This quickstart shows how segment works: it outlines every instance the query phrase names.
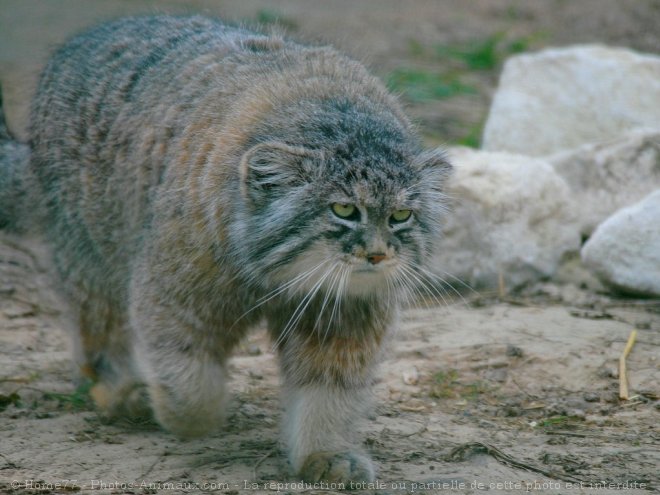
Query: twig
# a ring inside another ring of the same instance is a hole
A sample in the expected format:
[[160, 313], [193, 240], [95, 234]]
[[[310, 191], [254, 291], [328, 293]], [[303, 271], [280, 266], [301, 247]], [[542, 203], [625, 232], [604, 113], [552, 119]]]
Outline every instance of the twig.
[[152, 463], [148, 469], [135, 480], [136, 482], [139, 481], [143, 480], [150, 474], [157, 464], [163, 460], [168, 454], [169, 456], [169, 452], [166, 450]]
[[498, 274], [498, 295], [500, 299], [504, 299], [506, 297], [507, 293], [506, 287], [505, 285], [504, 276], [502, 271], [501, 270]]
[[487, 454], [503, 464], [513, 468], [523, 469], [529, 471], [538, 473], [548, 477], [573, 482], [585, 481], [566, 473], [559, 473], [546, 470], [542, 468], [525, 463], [514, 458], [504, 453], [495, 447], [479, 442], [471, 442], [459, 446], [455, 448], [446, 456], [446, 460], [452, 462], [463, 461], [474, 455], [481, 454]]
[[422, 405], [418, 406], [399, 405], [399, 409], [402, 411], [409, 412], [421, 412], [426, 410], [426, 407]]
[[12, 461], [7, 457], [4, 454], [0, 453], [0, 457], [1, 457], [5, 460], [6, 464], [6, 467], [12, 469], [16, 469], [20, 467]]
[[518, 383], [512, 376], [508, 376], [508, 380], [509, 380], [524, 394], [529, 398], [534, 400], [538, 400], [541, 398], [540, 397], [529, 392]]
[[254, 473], [254, 479], [256, 480], [258, 479], [257, 475], [257, 471], [261, 464], [269, 457], [274, 453], [274, 450], [271, 450], [268, 452], [260, 458], [258, 459], [254, 466], [253, 475]]
[[632, 330], [625, 347], [619, 359], [619, 396], [621, 400], [629, 400], [629, 395], [627, 374], [626, 367], [626, 359], [632, 348], [635, 342], [637, 332], [636, 330]]

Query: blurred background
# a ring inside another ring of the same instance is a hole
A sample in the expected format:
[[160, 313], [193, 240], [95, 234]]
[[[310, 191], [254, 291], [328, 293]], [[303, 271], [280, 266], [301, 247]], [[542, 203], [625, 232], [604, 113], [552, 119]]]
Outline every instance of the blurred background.
[[544, 47], [596, 42], [633, 48], [642, 52], [660, 53], [660, 1], [656, 0], [361, 0], [189, 0], [0, 0], [0, 76], [10, 128], [24, 139], [29, 100], [41, 68], [51, 51], [65, 39], [95, 23], [126, 15], [149, 13], [201, 13], [220, 17], [230, 22], [266, 29], [274, 28], [285, 32], [290, 38], [311, 43], [331, 44], [368, 65], [394, 91], [400, 93], [409, 113], [420, 127], [428, 145], [449, 144], [478, 145], [502, 63], [511, 54], [538, 50]]

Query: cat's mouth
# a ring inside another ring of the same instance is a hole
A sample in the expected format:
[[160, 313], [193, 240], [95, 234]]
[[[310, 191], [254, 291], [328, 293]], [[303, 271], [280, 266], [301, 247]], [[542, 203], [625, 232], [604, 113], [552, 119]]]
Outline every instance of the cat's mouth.
[[376, 274], [380, 274], [384, 273], [393, 268], [394, 263], [378, 265], [362, 264], [352, 267], [352, 273], [357, 274], [369, 273]]
[[349, 261], [353, 274], [381, 274], [386, 273], [395, 267], [397, 263], [396, 259], [388, 257], [375, 263], [369, 259], [359, 258], [355, 258]]
[[347, 293], [354, 295], [361, 295], [368, 296], [382, 292], [387, 286], [387, 280], [391, 278], [397, 269], [398, 261], [393, 258], [389, 258], [378, 263], [374, 264], [363, 258], [354, 258], [348, 262], [350, 269], [349, 283], [346, 288]]

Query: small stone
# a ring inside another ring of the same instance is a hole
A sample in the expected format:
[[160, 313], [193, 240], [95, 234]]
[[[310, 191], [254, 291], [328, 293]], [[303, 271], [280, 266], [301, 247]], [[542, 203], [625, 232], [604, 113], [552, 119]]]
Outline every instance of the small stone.
[[403, 372], [402, 375], [403, 382], [408, 385], [416, 385], [419, 381], [419, 373], [418, 368], [414, 367], [411, 369]]
[[502, 410], [504, 418], [505, 417], [519, 417], [520, 415], [520, 410], [516, 408], [512, 407], [506, 407]]
[[618, 371], [619, 370], [613, 367], [604, 367], [600, 369], [598, 373], [599, 377], [604, 378], [613, 378], [617, 379], [619, 375]]
[[571, 411], [570, 409], [568, 416], [579, 419], [583, 420], [586, 418], [586, 414], [584, 410], [580, 409], [572, 409]]
[[498, 382], [505, 382], [508, 376], [508, 372], [506, 368], [495, 368], [497, 369], [489, 370], [486, 374], [486, 378], [493, 381]]
[[506, 355], [510, 357], [522, 357], [523, 355], [523, 350], [519, 347], [514, 345], [508, 344], [507, 347], [506, 351]]
[[600, 400], [600, 395], [594, 392], [587, 392], [583, 395], [583, 399], [587, 402], [599, 402]]
[[6, 297], [10, 296], [14, 294], [16, 290], [15, 287], [8, 285], [3, 285], [5, 286], [0, 286], [0, 296]]
[[251, 356], [257, 356], [262, 354], [262, 352], [259, 346], [255, 344], [250, 344], [247, 349], [247, 354]]

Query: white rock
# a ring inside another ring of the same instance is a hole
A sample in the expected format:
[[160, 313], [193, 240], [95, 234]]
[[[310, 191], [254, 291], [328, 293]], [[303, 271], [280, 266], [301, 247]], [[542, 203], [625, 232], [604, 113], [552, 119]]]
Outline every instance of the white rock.
[[476, 287], [480, 286], [495, 287], [501, 272], [508, 289], [551, 276], [557, 271], [560, 260], [566, 252], [579, 252], [580, 238], [569, 189], [563, 180], [545, 160], [517, 155], [478, 151], [465, 148], [453, 148], [449, 153], [456, 170], [450, 182], [448, 193], [453, 199], [452, 213], [448, 215], [444, 238], [438, 246], [435, 266], [436, 272], [451, 283], [450, 273]]
[[634, 131], [624, 135], [616, 140], [598, 144], [588, 144], [572, 150], [559, 153], [547, 158], [555, 169], [566, 181], [571, 189], [573, 198], [579, 206], [578, 213], [581, 232], [586, 238], [592, 233], [596, 226], [622, 207], [632, 204], [640, 200], [660, 186], [660, 131]]
[[604, 222], [598, 226], [594, 233], [584, 246], [581, 253], [584, 264], [595, 272], [604, 282], [620, 290], [633, 293], [660, 296], [660, 188], [639, 202], [618, 211]]
[[417, 385], [419, 381], [419, 370], [414, 366], [410, 369], [402, 371], [402, 379], [404, 384], [409, 385]]
[[534, 156], [541, 156], [588, 143], [611, 139], [635, 128], [660, 128], [660, 56], [640, 54], [630, 50], [593, 45], [584, 45], [565, 48], [545, 50], [537, 53], [519, 55], [511, 58], [505, 64], [484, 131], [483, 148], [492, 151], [505, 151]]

